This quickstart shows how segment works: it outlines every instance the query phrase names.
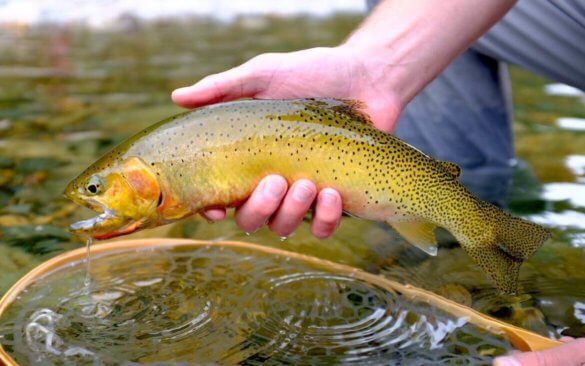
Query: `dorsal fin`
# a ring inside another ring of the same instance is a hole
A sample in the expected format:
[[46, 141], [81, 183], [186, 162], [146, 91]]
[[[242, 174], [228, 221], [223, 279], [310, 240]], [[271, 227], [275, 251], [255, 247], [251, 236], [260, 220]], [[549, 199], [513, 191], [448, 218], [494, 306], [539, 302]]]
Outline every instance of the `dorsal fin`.
[[455, 178], [459, 177], [461, 173], [461, 168], [456, 164], [451, 162], [445, 161], [438, 161], [438, 162], [443, 168], [445, 170]]
[[366, 107], [366, 104], [363, 102], [358, 100], [342, 99], [335, 99], [339, 104], [332, 107], [332, 109], [339, 113], [345, 114], [350, 116], [354, 119], [371, 126], [374, 127], [373, 123], [368, 115], [363, 111]]

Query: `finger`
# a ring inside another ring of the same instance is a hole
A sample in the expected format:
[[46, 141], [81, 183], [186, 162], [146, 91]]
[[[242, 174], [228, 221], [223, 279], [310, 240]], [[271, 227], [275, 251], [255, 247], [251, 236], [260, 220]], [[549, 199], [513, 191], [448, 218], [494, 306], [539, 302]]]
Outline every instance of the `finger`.
[[208, 76], [191, 86], [176, 89], [172, 93], [172, 98], [173, 102], [183, 107], [189, 108], [193, 108], [209, 104], [233, 100], [245, 97], [254, 97], [262, 88], [262, 80], [261, 73], [245, 65], [240, 66], [218, 74]]
[[226, 215], [226, 210], [222, 208], [212, 208], [208, 209], [202, 210], [200, 214], [209, 221], [213, 222], [220, 221], [224, 220]]
[[494, 366], [536, 366], [559, 365], [574, 366], [585, 364], [585, 339], [581, 339], [573, 342], [567, 343], [561, 346], [543, 351], [535, 352], [530, 352], [509, 356], [499, 357], [494, 360]]
[[324, 239], [333, 234], [340, 221], [342, 213], [342, 205], [341, 198], [338, 192], [330, 188], [324, 188], [318, 193], [317, 203], [311, 225], [311, 231], [317, 238]]
[[266, 177], [261, 181], [248, 200], [236, 210], [235, 220], [238, 226], [243, 230], [247, 232], [254, 232], [262, 226], [267, 223], [268, 219], [276, 212], [287, 190], [287, 182], [283, 177], [276, 175], [271, 175]]
[[309, 209], [317, 194], [317, 190], [315, 186], [312, 182], [303, 179], [293, 183], [289, 190], [276, 214], [269, 224], [270, 229], [282, 237], [290, 235], [298, 226], [301, 222], [304, 216]]

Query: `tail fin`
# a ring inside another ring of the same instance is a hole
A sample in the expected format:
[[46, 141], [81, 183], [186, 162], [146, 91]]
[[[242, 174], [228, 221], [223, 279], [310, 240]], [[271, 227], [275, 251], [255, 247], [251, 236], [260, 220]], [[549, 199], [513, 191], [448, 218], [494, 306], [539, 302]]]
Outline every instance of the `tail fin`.
[[482, 247], [465, 248], [468, 253], [483, 270], [488, 274], [496, 288], [500, 291], [507, 294], [514, 294], [517, 292], [519, 271], [523, 261], [509, 255], [504, 251], [495, 245], [489, 245]]
[[495, 236], [490, 236], [487, 242], [474, 242], [473, 238], [468, 243], [461, 241], [462, 246], [474, 260], [491, 278], [497, 288], [501, 291], [508, 294], [517, 292], [517, 284], [520, 267], [523, 261], [531, 256], [551, 235], [548, 230], [538, 225], [513, 216], [494, 207], [492, 208], [495, 218]]
[[497, 243], [499, 247], [509, 255], [519, 260], [523, 260], [527, 259], [551, 237], [550, 231], [539, 225], [513, 216], [505, 212], [498, 210], [498, 216], [497, 220], [498, 224], [496, 231]]

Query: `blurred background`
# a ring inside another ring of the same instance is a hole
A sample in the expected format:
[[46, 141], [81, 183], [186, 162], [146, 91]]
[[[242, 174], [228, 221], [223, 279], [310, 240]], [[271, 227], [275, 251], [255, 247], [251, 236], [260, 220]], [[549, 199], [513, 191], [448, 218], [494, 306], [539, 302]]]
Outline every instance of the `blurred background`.
[[293, 15], [328, 16], [337, 12], [347, 12], [356, 13], [365, 11], [365, 1], [345, 0], [299, 1], [243, 0], [175, 0], [171, 1], [145, 0], [138, 3], [133, 0], [3, 0], [0, 3], [0, 21], [10, 23], [21, 23], [25, 24], [54, 22], [59, 23], [76, 22], [96, 27], [108, 27], [115, 26], [123, 16], [127, 15], [145, 20], [157, 20], [163, 18], [187, 18], [195, 16], [206, 17], [212, 17], [217, 20], [230, 21], [237, 17], [245, 16], [271, 15], [284, 17]]
[[[107, 150], [143, 128], [181, 110], [170, 102], [170, 92], [177, 87], [188, 85], [209, 74], [225, 70], [263, 52], [282, 52], [317, 46], [332, 46], [340, 43], [365, 16], [365, 2], [344, 0], [315, 1], [253, 0], [221, 1], [91, 0], [0, 0], [0, 295], [33, 266], [61, 252], [84, 244], [65, 230], [72, 221], [91, 216], [89, 212], [62, 198], [64, 185]], [[210, 225], [196, 218], [132, 235], [142, 237], [189, 237], [201, 239], [240, 239], [291, 250], [349, 264], [396, 280], [427, 288], [484, 312], [548, 336], [585, 336], [585, 159], [585, 93], [565, 85], [552, 83], [519, 68], [511, 68], [514, 103], [514, 132], [518, 163], [507, 206], [515, 213], [552, 228], [556, 237], [538, 252], [522, 269], [523, 296], [500, 298], [485, 278], [447, 234], [437, 257], [430, 258], [407, 245], [382, 225], [345, 218], [336, 236], [323, 242], [309, 236], [306, 224], [284, 243], [265, 229], [247, 238], [231, 221]]]

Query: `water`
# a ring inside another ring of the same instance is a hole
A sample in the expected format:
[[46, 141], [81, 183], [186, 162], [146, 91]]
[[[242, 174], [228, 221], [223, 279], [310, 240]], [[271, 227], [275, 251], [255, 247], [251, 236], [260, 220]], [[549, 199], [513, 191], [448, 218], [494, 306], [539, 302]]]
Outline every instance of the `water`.
[[[119, 23], [116, 29], [91, 30], [87, 28], [43, 25], [30, 29], [20, 26], [3, 28], [0, 35], [0, 294], [4, 292], [24, 274], [44, 260], [85, 243], [67, 232], [68, 224], [96, 215], [61, 197], [66, 183], [106, 151], [137, 131], [180, 110], [169, 102], [171, 89], [190, 84], [204, 76], [230, 68], [262, 52], [276, 52], [337, 44], [357, 25], [361, 16], [344, 15], [324, 19], [259, 17], [237, 19], [226, 24], [206, 19], [187, 19], [146, 24], [130, 17]], [[559, 93], [567, 96], [546, 95], [548, 82], [522, 70], [511, 69], [514, 104], [515, 147], [519, 161], [508, 205], [514, 213], [546, 225], [554, 231], [554, 238], [523, 266], [520, 278], [522, 294], [516, 297], [500, 297], [479, 269], [448, 235], [439, 232], [440, 246], [437, 257], [430, 257], [410, 246], [383, 225], [344, 217], [337, 234], [324, 241], [312, 238], [306, 222], [283, 244], [275, 234], [264, 229], [247, 236], [234, 226], [233, 219], [211, 225], [197, 218], [135, 234], [129, 238], [160, 237], [178, 237], [250, 241], [348, 264], [382, 276], [430, 290], [500, 319], [550, 337], [585, 337], [583, 306], [585, 302], [585, 206], [582, 199], [585, 195], [585, 133], [574, 125], [556, 124], [560, 118], [585, 118], [581, 93]], [[80, 268], [75, 276], [52, 290], [68, 296], [71, 289], [83, 291], [84, 271]], [[156, 266], [145, 263], [127, 268], [128, 273], [142, 274], [136, 281], [150, 281], [149, 272], [157, 273]], [[92, 283], [90, 294], [99, 289], [100, 276], [92, 257]], [[89, 302], [101, 304], [94, 312], [108, 312], [102, 302], [91, 298]], [[39, 307], [29, 313], [46, 308], [58, 314], [55, 308]]]
[[2, 344], [20, 364], [119, 364], [125, 362], [185, 362], [233, 364], [372, 364], [451, 364], [457, 361], [467, 364], [489, 364], [492, 356], [502, 354], [511, 349], [510, 343], [498, 336], [490, 334], [427, 304], [407, 301], [400, 294], [318, 264], [267, 254], [251, 249], [214, 245], [165, 248], [93, 256], [92, 262], [94, 282], [88, 293], [81, 286], [86, 261], [58, 269], [30, 287], [8, 310], [1, 327], [5, 340]]
[[91, 279], [91, 246], [93, 242], [93, 239], [88, 237], [86, 240], [86, 257], [85, 261], [86, 263], [86, 268], [83, 285], [84, 283], [84, 292], [88, 292], [90, 291]]
[[63, 0], [54, 0], [48, 3], [43, 1], [34, 0], [30, 1], [24, 7], [18, 0], [3, 0], [0, 4], [0, 22], [39, 23], [50, 21], [62, 23], [70, 21], [83, 22], [95, 27], [105, 27], [115, 25], [119, 22], [119, 17], [130, 16], [146, 19], [156, 19], [189, 15], [197, 15], [217, 18], [223, 20], [231, 20], [243, 14], [252, 15], [275, 15], [310, 14], [320, 16], [328, 16], [336, 11], [355, 12], [364, 12], [366, 6], [365, 2], [346, 0], [323, 0], [316, 2], [293, 2], [282, 0], [250, 0], [243, 2], [235, 1], [199, 0], [196, 7], [181, 1], [171, 1], [163, 4], [156, 0], [144, 0], [138, 9], [132, 0], [120, 0], [113, 2], [105, 2], [101, 0], [87, 0], [72, 7], [70, 2]]

